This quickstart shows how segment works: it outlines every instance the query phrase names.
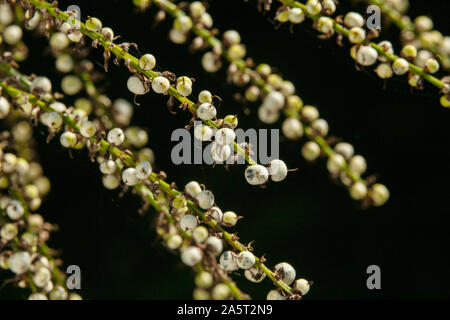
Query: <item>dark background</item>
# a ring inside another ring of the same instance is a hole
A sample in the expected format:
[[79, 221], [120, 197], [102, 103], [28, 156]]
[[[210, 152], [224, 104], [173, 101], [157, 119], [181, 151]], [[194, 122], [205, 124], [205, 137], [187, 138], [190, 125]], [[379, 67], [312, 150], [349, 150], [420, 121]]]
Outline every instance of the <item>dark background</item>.
[[[263, 190], [248, 185], [243, 176], [244, 167], [236, 166], [227, 171], [222, 166], [191, 165], [174, 166], [170, 161], [171, 132], [187, 123], [189, 115], [180, 111], [175, 117], [167, 113], [164, 96], [150, 94], [139, 98], [141, 105], [135, 112], [134, 122], [149, 128], [149, 147], [155, 151], [157, 169], [164, 170], [179, 187], [194, 179], [206, 184], [215, 194], [217, 203], [223, 210], [234, 210], [245, 217], [235, 228], [243, 241], [255, 240], [256, 254], [267, 253], [269, 267], [284, 260], [294, 265], [299, 275], [315, 282], [306, 299], [450, 299], [450, 271], [449, 247], [450, 233], [448, 181], [450, 177], [449, 128], [450, 112], [439, 105], [437, 90], [428, 85], [423, 93], [411, 92], [404, 78], [397, 77], [388, 81], [386, 90], [371, 69], [361, 72], [356, 71], [347, 47], [337, 47], [334, 40], [318, 40], [308, 21], [295, 27], [292, 35], [286, 25], [276, 32], [270, 15], [264, 16], [256, 10], [255, 2], [229, 1], [211, 1], [210, 10], [216, 27], [223, 31], [232, 28], [240, 31], [248, 53], [257, 63], [268, 62], [294, 83], [305, 103], [318, 106], [322, 116], [329, 121], [332, 134], [354, 144], [356, 151], [367, 158], [369, 174], [376, 173], [391, 191], [391, 200], [383, 207], [363, 211], [348, 196], [346, 189], [330, 181], [323, 160], [310, 166], [301, 158], [299, 143], [282, 141], [280, 148], [281, 156], [290, 168], [300, 168], [283, 182], [274, 184]], [[37, 133], [42, 164], [52, 183], [52, 192], [40, 210], [48, 220], [59, 224], [60, 230], [51, 237], [50, 246], [61, 249], [65, 265], [78, 264], [82, 271], [82, 296], [87, 299], [190, 299], [194, 288], [192, 272], [180, 262], [179, 257], [169, 253], [159, 244], [152, 226], [153, 209], [143, 217], [138, 215], [139, 201], [131, 193], [119, 200], [118, 193], [104, 190], [97, 166], [88, 162], [85, 152], [75, 153], [73, 161], [55, 140], [47, 145], [43, 134]], [[250, 107], [253, 115], [245, 118], [242, 105], [233, 101], [234, 88], [225, 82], [225, 71], [209, 76], [199, 65], [201, 54], [190, 55], [186, 47], [170, 43], [167, 38], [172, 19], [152, 30], [155, 9], [142, 13], [134, 12], [131, 1], [71, 1], [60, 1], [60, 9], [72, 4], [80, 4], [83, 20], [87, 15], [100, 17], [104, 26], [111, 26], [123, 41], [139, 43], [139, 53], [153, 52], [161, 69], [195, 77], [194, 93], [207, 88], [224, 99], [218, 114], [238, 114], [241, 128], [267, 127], [256, 119], [256, 105]], [[21, 66], [24, 73], [46, 74], [57, 80], [52, 59], [42, 53], [47, 40], [37, 37], [30, 42], [31, 57]], [[429, 14], [433, 16], [437, 30], [450, 34], [448, 20], [449, 2], [443, 1], [413, 1], [410, 15]], [[127, 71], [111, 64], [105, 87], [110, 98], [132, 98], [126, 87]], [[260, 299], [273, 287], [269, 280], [259, 284], [248, 283], [240, 271], [234, 277], [243, 290]], [[379, 265], [382, 273], [382, 289], [370, 291], [366, 286], [366, 268], [373, 264]], [[0, 290], [0, 298], [24, 298], [23, 292], [9, 287]], [[393, 27], [384, 33], [391, 40], [398, 39], [398, 31]], [[91, 56], [101, 71], [101, 49]], [[342, 13], [354, 8], [348, 1], [341, 1]], [[398, 41], [393, 41], [396, 49], [400, 48]]]

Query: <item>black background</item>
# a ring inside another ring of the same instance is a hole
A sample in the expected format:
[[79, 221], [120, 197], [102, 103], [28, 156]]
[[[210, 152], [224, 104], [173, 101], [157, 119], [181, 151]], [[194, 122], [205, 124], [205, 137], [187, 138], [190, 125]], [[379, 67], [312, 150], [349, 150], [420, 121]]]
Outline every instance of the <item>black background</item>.
[[[404, 78], [393, 78], [386, 83], [387, 90], [371, 69], [361, 72], [356, 71], [347, 46], [340, 49], [333, 40], [318, 40], [308, 21], [295, 27], [292, 35], [286, 25], [276, 31], [269, 15], [265, 16], [256, 10], [255, 2], [232, 1], [211, 1], [210, 12], [219, 30], [235, 29], [240, 32], [248, 53], [257, 63], [268, 62], [295, 84], [299, 94], [307, 104], [317, 105], [322, 116], [329, 121], [332, 134], [354, 144], [356, 150], [368, 159], [368, 172], [377, 174], [391, 191], [391, 200], [384, 207], [362, 211], [349, 197], [345, 188], [330, 182], [323, 160], [310, 166], [301, 158], [299, 143], [282, 141], [280, 148], [281, 156], [291, 168], [300, 168], [286, 179], [263, 190], [247, 185], [240, 165], [226, 171], [222, 166], [188, 165], [174, 166], [169, 154], [174, 144], [170, 140], [171, 131], [188, 123], [189, 115], [180, 111], [175, 117], [167, 113], [164, 96], [149, 94], [138, 99], [142, 106], [135, 109], [134, 123], [148, 127], [149, 145], [155, 152], [157, 169], [163, 170], [180, 186], [194, 179], [206, 184], [215, 193], [216, 201], [224, 210], [233, 210], [244, 216], [235, 229], [243, 241], [255, 240], [256, 254], [267, 253], [269, 266], [285, 260], [295, 266], [298, 275], [315, 281], [307, 299], [450, 299], [450, 263], [448, 251], [450, 236], [448, 180], [450, 176], [449, 130], [450, 112], [439, 105], [437, 90], [428, 85], [424, 93], [411, 92]], [[50, 243], [52, 247], [61, 249], [65, 265], [78, 264], [82, 271], [82, 296], [86, 299], [190, 299], [194, 286], [192, 272], [181, 263], [178, 257], [167, 252], [159, 243], [152, 227], [153, 210], [149, 210], [144, 217], [138, 215], [139, 201], [130, 194], [119, 200], [118, 193], [104, 190], [97, 166], [89, 162], [84, 152], [74, 153], [74, 160], [54, 141], [47, 145], [42, 131], [37, 133], [41, 161], [52, 182], [52, 192], [40, 210], [48, 220], [58, 224], [61, 230], [53, 235]], [[130, 1], [72, 1], [60, 1], [61, 9], [75, 3], [81, 7], [83, 20], [89, 15], [99, 17], [105, 26], [111, 26], [123, 41], [138, 43], [140, 53], [154, 53], [160, 69], [196, 77], [194, 93], [207, 88], [224, 99], [218, 114], [238, 114], [241, 128], [267, 127], [256, 119], [256, 105], [250, 107], [253, 115], [245, 118], [242, 106], [233, 100], [234, 87], [225, 82], [225, 71], [209, 76], [200, 66], [201, 54], [189, 54], [187, 47], [170, 43], [167, 38], [171, 18], [152, 30], [155, 11], [136, 13]], [[47, 40], [28, 36], [31, 56], [20, 68], [25, 73], [47, 74], [57, 81], [52, 58], [42, 53]], [[410, 15], [431, 14], [438, 30], [449, 35], [448, 14], [450, 7], [447, 0], [437, 1], [413, 1]], [[111, 64], [105, 88], [111, 98], [133, 98], [126, 88], [127, 70]], [[240, 272], [234, 277], [243, 290], [260, 299], [273, 287], [269, 280], [259, 284], [248, 283]], [[382, 289], [370, 291], [366, 286], [366, 267], [373, 264], [379, 265], [382, 273]], [[8, 286], [0, 290], [0, 298], [25, 298], [24, 292]], [[398, 32], [392, 26], [380, 38], [398, 39]], [[100, 49], [91, 56], [100, 71], [103, 63]], [[341, 1], [342, 13], [354, 8], [348, 1]], [[393, 41], [397, 51], [401, 45]]]

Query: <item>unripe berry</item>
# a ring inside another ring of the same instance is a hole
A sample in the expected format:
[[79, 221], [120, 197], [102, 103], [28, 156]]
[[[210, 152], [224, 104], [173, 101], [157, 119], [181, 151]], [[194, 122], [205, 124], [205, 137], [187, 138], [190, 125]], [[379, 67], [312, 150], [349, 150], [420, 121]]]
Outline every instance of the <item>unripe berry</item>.
[[439, 69], [440, 68], [439, 63], [436, 59], [432, 58], [430, 59], [428, 59], [425, 63], [425, 68], [427, 72], [432, 73], [432, 74], [437, 72]]
[[308, 0], [306, 4], [306, 8], [309, 14], [313, 15], [313, 16], [317, 15], [322, 11], [322, 7], [321, 3], [317, 0]]
[[318, 20], [317, 25], [317, 29], [321, 32], [326, 34], [332, 32], [333, 30], [333, 22], [331, 18], [325, 17], [320, 17]]
[[349, 162], [349, 170], [353, 173], [357, 175], [359, 175], [363, 174], [366, 170], [367, 166], [366, 161], [361, 155], [356, 155], [352, 157]]
[[309, 161], [313, 161], [317, 159], [320, 155], [320, 148], [318, 144], [314, 142], [310, 141], [306, 143], [305, 143], [301, 150], [302, 155], [305, 159]]
[[116, 168], [116, 163], [112, 160], [105, 160], [101, 162], [100, 167], [100, 171], [104, 174], [112, 174], [116, 172], [117, 166]]
[[405, 59], [412, 60], [416, 58], [417, 54], [417, 48], [412, 45], [406, 45], [402, 48], [401, 52], [401, 56], [405, 58]]
[[174, 21], [174, 28], [183, 32], [187, 32], [192, 28], [193, 24], [193, 23], [190, 17], [186, 15], [180, 15], [182, 16], [178, 16]]
[[316, 107], [315, 107], [307, 105], [303, 107], [301, 111], [301, 116], [302, 120], [309, 122], [311, 122], [315, 120], [319, 117], [319, 113]]
[[354, 147], [349, 143], [343, 142], [339, 142], [341, 143], [336, 144], [334, 148], [335, 151], [340, 154], [343, 155], [346, 160], [348, 160], [353, 156], [354, 152]]
[[226, 46], [230, 46], [235, 44], [239, 44], [241, 42], [241, 38], [239, 33], [235, 30], [228, 30], [223, 33], [223, 39]]
[[136, 167], [136, 177], [139, 179], [144, 180], [148, 178], [152, 172], [152, 168], [151, 164], [147, 161], [140, 161]]
[[375, 71], [380, 78], [382, 79], [386, 79], [392, 77], [393, 73], [393, 71], [390, 64], [388, 63], [380, 63], [375, 70]]
[[102, 23], [99, 19], [94, 17], [90, 17], [86, 22], [86, 29], [89, 31], [96, 32], [100, 32], [102, 28]]
[[180, 235], [176, 234], [175, 235], [171, 235], [166, 241], [166, 244], [168, 248], [173, 250], [179, 248], [181, 245], [183, 241], [182, 237]]
[[101, 33], [107, 40], [112, 41], [114, 37], [114, 32], [111, 28], [107, 27], [105, 27], [101, 29]]
[[10, 109], [10, 104], [8, 100], [2, 96], [0, 98], [0, 119], [4, 119], [9, 113]]
[[238, 120], [237, 116], [233, 115], [227, 115], [223, 120], [224, 125], [228, 126], [229, 128], [234, 129], [238, 126]]

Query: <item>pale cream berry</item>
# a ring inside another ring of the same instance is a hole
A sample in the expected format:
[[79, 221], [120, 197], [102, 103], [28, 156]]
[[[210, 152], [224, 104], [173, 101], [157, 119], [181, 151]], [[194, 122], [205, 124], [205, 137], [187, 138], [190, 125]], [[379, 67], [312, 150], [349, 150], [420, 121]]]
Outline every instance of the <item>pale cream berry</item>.
[[119, 187], [120, 183], [120, 178], [115, 175], [111, 174], [106, 174], [108, 175], [104, 175], [102, 179], [102, 182], [105, 188], [106, 188], [109, 190], [113, 190]]
[[367, 195], [367, 189], [366, 185], [362, 182], [357, 182], [353, 184], [350, 189], [350, 193], [351, 197], [355, 200], [359, 200], [364, 199]]
[[177, 234], [167, 237], [166, 244], [168, 248], [173, 250], [179, 248], [183, 242], [183, 240], [181, 236]]
[[[391, 42], [384, 40], [386, 41], [381, 41], [381, 42], [377, 44], [381, 47], [382, 47], [383, 51], [389, 54], [393, 54], [394, 53], [393, 46]], [[386, 62], [389, 60], [381, 54], [378, 55], [378, 60], [380, 60], [382, 62]]]
[[77, 142], [77, 138], [75, 133], [69, 131], [65, 131], [60, 137], [60, 142], [63, 147], [68, 148], [74, 148]]
[[192, 236], [195, 242], [200, 243], [202, 243], [206, 241], [209, 235], [209, 233], [206, 227], [202, 226], [197, 226], [192, 232]]
[[185, 191], [190, 197], [195, 198], [196, 198], [196, 196], [202, 192], [201, 186], [196, 181], [192, 181], [185, 185]]
[[233, 143], [236, 137], [234, 130], [227, 128], [223, 128], [218, 130], [217, 130], [215, 134], [215, 142], [216, 142], [221, 145], [228, 145]]
[[101, 30], [101, 34], [108, 40], [110, 41], [114, 39], [114, 32], [111, 28], [107, 27], [103, 27]]
[[298, 120], [298, 119], [290, 117], [286, 119], [285, 120], [282, 125], [282, 132], [285, 137], [291, 140], [297, 140], [302, 137], [304, 132], [302, 123]]
[[214, 141], [211, 145], [211, 150], [210, 148], [211, 155], [213, 159], [216, 163], [220, 163], [224, 162], [231, 156], [232, 152], [232, 148], [228, 145], [222, 145]]
[[276, 122], [279, 119], [280, 115], [279, 111], [275, 110], [265, 107], [265, 105], [261, 105], [258, 109], [258, 112], [257, 110], [259, 120], [267, 124], [272, 124]]
[[360, 155], [356, 155], [352, 157], [349, 162], [349, 170], [353, 173], [359, 176], [365, 172], [367, 167], [366, 160]]
[[213, 284], [214, 280], [213, 276], [210, 272], [202, 271], [198, 273], [195, 278], [195, 283], [197, 287], [205, 289], [206, 288], [210, 288]]
[[281, 294], [278, 290], [274, 289], [274, 290], [269, 291], [266, 297], [267, 300], [286, 300], [286, 298], [282, 295]]
[[264, 97], [263, 102], [263, 106], [270, 109], [274, 110], [278, 110], [282, 109], [285, 103], [285, 99], [282, 93], [281, 93], [277, 91], [272, 91]]
[[108, 132], [107, 139], [109, 143], [117, 146], [122, 144], [124, 142], [125, 136], [125, 135], [122, 129], [118, 128], [113, 128]]
[[17, 220], [21, 218], [24, 215], [25, 211], [24, 207], [23, 206], [19, 201], [15, 200], [10, 200], [12, 201], [9, 201], [6, 207], [6, 212], [8, 216], [11, 220]]
[[207, 29], [212, 28], [213, 24], [213, 22], [212, 18], [210, 14], [206, 12], [204, 12], [200, 17], [200, 23], [204, 25]]
[[126, 168], [122, 173], [122, 181], [127, 185], [131, 186], [135, 185], [139, 182], [136, 173], [136, 169], [134, 168]]
[[206, 244], [206, 249], [211, 255], [216, 256], [217, 256], [222, 252], [223, 248], [223, 241], [218, 238], [214, 236], [210, 236], [206, 241], [205, 246]]
[[15, 45], [21, 41], [23, 34], [22, 30], [19, 26], [15, 25], [11, 25], [7, 27], [6, 27], [3, 32], [3, 39], [7, 44], [11, 45]]
[[193, 292], [193, 296], [194, 300], [210, 300], [211, 298], [209, 293], [207, 290], [199, 288], [195, 288]]
[[193, 246], [190, 246], [182, 250], [181, 254], [181, 258], [182, 262], [189, 266], [193, 266], [200, 262], [203, 258], [203, 254], [202, 250], [197, 247]]
[[219, 283], [213, 288], [212, 293], [212, 298], [215, 300], [225, 300], [229, 298], [231, 294], [231, 290], [230, 289], [227, 285], [223, 283]]
[[403, 58], [399, 58], [394, 61], [392, 66], [394, 73], [398, 75], [402, 75], [406, 74], [409, 70], [409, 65], [408, 61]]
[[323, 119], [316, 119], [311, 123], [311, 127], [318, 136], [324, 137], [328, 134], [329, 128], [327, 121]]
[[354, 147], [349, 143], [344, 142], [340, 142], [335, 145], [334, 150], [338, 153], [344, 156], [345, 159], [348, 160], [353, 156], [354, 152]]
[[211, 120], [215, 118], [217, 114], [217, 111], [215, 107], [210, 103], [203, 103], [198, 107], [197, 112], [197, 116], [202, 120], [206, 121]]
[[179, 15], [174, 21], [174, 28], [183, 32], [187, 32], [192, 28], [193, 24], [193, 23], [190, 17], [186, 15]]
[[314, 16], [319, 14], [322, 10], [322, 6], [320, 2], [317, 0], [308, 0], [306, 4], [306, 9], [308, 12], [310, 14]]
[[231, 227], [235, 226], [238, 220], [238, 217], [236, 213], [232, 211], [227, 211], [223, 214], [222, 221], [222, 225], [229, 227]]
[[127, 81], [127, 87], [129, 91], [136, 95], [142, 95], [146, 94], [149, 90], [149, 88], [145, 86], [143, 82], [136, 76], [131, 76]]
[[433, 28], [433, 22], [429, 17], [425, 16], [419, 16], [415, 18], [414, 23], [415, 27], [418, 32], [422, 32], [432, 30]]
[[207, 72], [212, 72], [210, 73], [216, 72], [221, 68], [222, 64], [220, 58], [216, 56], [213, 52], [208, 52], [203, 55], [201, 62], [203, 67]]
[[68, 296], [68, 294], [65, 288], [61, 287], [63, 286], [56, 285], [53, 290], [52, 289], [49, 295], [50, 300], [66, 300]]
[[104, 174], [112, 174], [116, 172], [117, 168], [116, 163], [112, 160], [105, 160], [100, 163], [100, 171]]
[[332, 32], [333, 30], [333, 21], [331, 18], [327, 17], [320, 17], [317, 22], [317, 30], [319, 30], [321, 32], [326, 34]]
[[390, 64], [388, 63], [380, 63], [375, 70], [375, 71], [380, 78], [383, 79], [387, 79], [392, 77], [393, 73], [393, 71]]
[[254, 266], [249, 269], [245, 270], [244, 275], [246, 278], [248, 280], [255, 283], [259, 283], [259, 282], [263, 281], [266, 276], [266, 272], [265, 274], [259, 267]]
[[288, 169], [284, 161], [277, 159], [273, 159], [275, 160], [271, 160], [267, 166], [270, 177], [273, 181], [277, 182], [281, 181], [285, 179], [288, 173]]
[[327, 165], [327, 167], [328, 171], [332, 174], [338, 174], [341, 170], [345, 164], [345, 159], [342, 155], [335, 153], [328, 158]]
[[378, 56], [378, 54], [376, 50], [370, 46], [363, 46], [359, 48], [358, 47], [356, 54], [356, 61], [360, 64], [364, 66], [370, 66], [376, 63]]
[[223, 33], [223, 38], [224, 42], [227, 46], [231, 46], [235, 44], [239, 44], [241, 41], [241, 37], [239, 33], [235, 30], [228, 30]]
[[374, 206], [381, 206], [385, 204], [388, 200], [390, 196], [389, 190], [382, 184], [374, 184], [370, 190], [369, 193], [369, 197], [372, 199]]
[[268, 171], [264, 166], [260, 165], [251, 165], [246, 168], [245, 173], [245, 177], [248, 183], [252, 185], [260, 185], [265, 183], [268, 179], [269, 175]]
[[40, 268], [34, 273], [33, 277], [33, 281], [36, 286], [40, 288], [42, 288], [46, 286], [47, 284], [51, 279], [51, 275], [50, 271], [46, 268]]
[[97, 129], [94, 123], [90, 121], [83, 121], [80, 126], [80, 132], [83, 137], [90, 138], [96, 134]]
[[146, 71], [151, 70], [156, 66], [156, 61], [155, 57], [151, 54], [145, 54], [140, 58], [139, 63], [139, 67], [144, 70]]
[[214, 204], [214, 196], [212, 192], [208, 190], [205, 190], [196, 195], [196, 199], [201, 209], [207, 210], [211, 208]]
[[240, 252], [237, 258], [237, 261], [239, 268], [244, 269], [248, 269], [252, 267], [255, 263], [256, 262], [255, 257], [251, 252], [247, 251], [243, 251], [241, 252]]
[[201, 104], [206, 103], [212, 103], [212, 95], [210, 91], [206, 90], [202, 90], [199, 94], [198, 99]]
[[213, 135], [214, 135], [214, 131], [211, 127], [201, 124], [199, 125], [197, 125], [194, 129], [194, 134], [195, 138], [201, 141], [210, 141]]
[[180, 77], [177, 79], [176, 88], [178, 92], [179, 93], [184, 96], [189, 96], [192, 92], [192, 80], [189, 78], [185, 76], [181, 77]]
[[4, 240], [9, 241], [15, 238], [18, 234], [18, 229], [16, 224], [10, 223], [6, 223], [8, 224], [3, 225], [0, 232], [1, 238]]
[[439, 63], [436, 59], [432, 58], [430, 59], [428, 59], [425, 63], [425, 68], [427, 72], [432, 73], [432, 74], [437, 72], [438, 71], [440, 67]]
[[52, 86], [51, 82], [48, 78], [40, 76], [34, 78], [31, 84], [31, 89], [32, 91], [36, 90], [41, 91], [47, 93], [51, 92], [52, 88]]
[[9, 257], [8, 261], [9, 269], [13, 272], [19, 275], [25, 272], [29, 269], [31, 262], [31, 258], [29, 253], [25, 251], [21, 251], [19, 252], [14, 253]]
[[244, 58], [246, 54], [246, 49], [244, 45], [242, 44], [234, 44], [230, 46], [227, 51], [228, 56], [233, 60], [238, 60]]
[[61, 83], [61, 87], [64, 93], [68, 95], [74, 95], [81, 91], [82, 87], [83, 89], [83, 84], [79, 77], [71, 75], [67, 75], [62, 79]]
[[239, 267], [237, 261], [237, 257], [235, 253], [231, 251], [224, 251], [219, 260], [220, 266], [226, 271], [235, 271], [239, 269]]
[[147, 161], [140, 161], [136, 167], [136, 177], [139, 179], [143, 180], [148, 179], [148, 178], [152, 172], [152, 168], [151, 164]]
[[159, 77], [154, 78], [152, 82], [152, 89], [156, 92], [162, 94], [166, 94], [170, 87], [170, 83], [168, 79], [162, 76], [157, 76]]
[[181, 30], [173, 28], [169, 31], [169, 39], [173, 42], [177, 44], [182, 44], [186, 42], [187, 40], [187, 34]]
[[200, 1], [194, 1], [189, 5], [189, 9], [191, 16], [195, 18], [199, 18], [201, 15], [205, 13], [206, 9], [202, 2]]
[[[303, 22], [305, 19], [305, 15], [302, 9], [300, 8], [294, 7], [287, 11], [286, 10], [288, 20], [292, 23], [294, 24], [298, 24]], [[283, 21], [284, 20], [283, 15], [283, 11], [279, 16], [279, 20], [282, 22], [284, 22], [280, 20], [280, 17]]]
[[305, 279], [298, 279], [295, 281], [293, 286], [296, 291], [300, 292], [303, 297], [305, 295], [309, 292], [310, 288], [310, 283]]
[[345, 15], [344, 20], [344, 25], [348, 28], [359, 27], [362, 28], [365, 22], [364, 18], [358, 13], [354, 12], [349, 12]]
[[8, 100], [2, 96], [0, 98], [0, 119], [4, 119], [9, 113], [10, 109], [10, 104]]
[[302, 148], [301, 151], [303, 157], [308, 161], [313, 161], [317, 159], [320, 155], [320, 147], [316, 142], [310, 141], [306, 143], [305, 143]]
[[36, 292], [29, 295], [28, 300], [48, 300], [48, 298], [45, 294]]
[[276, 265], [275, 264], [274, 270], [275, 272], [285, 284], [289, 285], [294, 281], [296, 276], [296, 272], [294, 268], [289, 263], [283, 262]]
[[307, 105], [303, 107], [301, 111], [301, 116], [302, 120], [309, 122], [311, 122], [315, 120], [319, 117], [319, 112], [316, 107], [315, 107]]

